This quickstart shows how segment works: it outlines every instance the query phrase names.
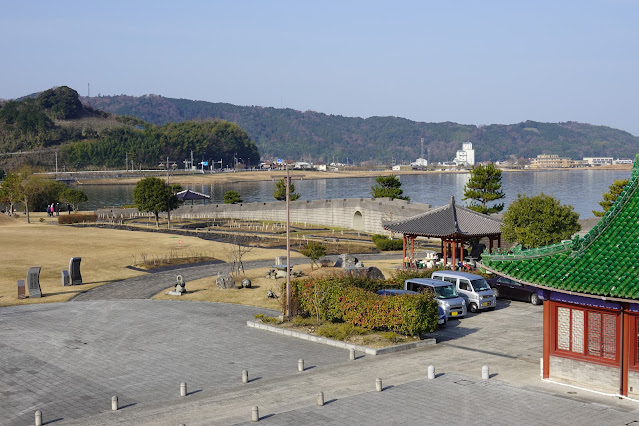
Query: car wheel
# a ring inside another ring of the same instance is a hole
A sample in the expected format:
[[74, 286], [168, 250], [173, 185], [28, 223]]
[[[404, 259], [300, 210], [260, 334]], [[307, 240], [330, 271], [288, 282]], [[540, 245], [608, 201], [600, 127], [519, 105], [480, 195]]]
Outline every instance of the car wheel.
[[472, 303], [469, 305], [469, 309], [471, 313], [476, 313], [478, 309], [477, 304], [473, 303]]
[[542, 302], [537, 293], [532, 293], [530, 297], [530, 302], [534, 305], [538, 305], [542, 303]]
[[499, 298], [500, 297], [499, 290], [496, 288], [492, 288], [493, 292], [495, 296], [495, 298]]

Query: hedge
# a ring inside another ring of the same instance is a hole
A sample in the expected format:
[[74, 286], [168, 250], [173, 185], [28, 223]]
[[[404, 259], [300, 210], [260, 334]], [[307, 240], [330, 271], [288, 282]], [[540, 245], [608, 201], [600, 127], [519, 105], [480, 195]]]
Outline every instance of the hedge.
[[58, 217], [58, 224], [72, 224], [76, 223], [95, 222], [97, 221], [97, 214], [70, 214], [68, 215], [62, 215]]
[[320, 321], [339, 322], [344, 322], [369, 329], [382, 330], [389, 330], [403, 334], [412, 335], [417, 335], [424, 332], [433, 332], [437, 327], [437, 319], [438, 315], [437, 304], [430, 294], [395, 296], [379, 296], [374, 293], [373, 289], [388, 288], [390, 283], [382, 280], [368, 280], [360, 278], [334, 276], [330, 277], [308, 280], [297, 280], [292, 282], [293, 304], [298, 309], [298, 313], [304, 313], [314, 317]]
[[398, 239], [394, 239], [392, 240], [387, 237], [383, 235], [375, 234], [371, 238], [374, 243], [379, 250], [384, 251], [388, 251], [403, 250], [403, 241]]

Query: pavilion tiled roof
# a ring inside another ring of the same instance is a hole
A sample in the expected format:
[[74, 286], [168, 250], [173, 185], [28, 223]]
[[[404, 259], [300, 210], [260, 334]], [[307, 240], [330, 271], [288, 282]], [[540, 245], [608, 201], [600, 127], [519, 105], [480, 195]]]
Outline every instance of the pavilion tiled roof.
[[431, 210], [427, 212], [410, 218], [393, 221], [383, 222], [384, 229], [394, 232], [403, 234], [437, 238], [451, 236], [478, 237], [492, 235], [499, 235], [501, 222], [488, 216], [455, 204], [454, 197], [451, 197], [451, 203]]
[[540, 287], [622, 300], [639, 300], [639, 154], [633, 168], [631, 180], [617, 200], [595, 227], [582, 238], [576, 237], [571, 241], [534, 249], [522, 250], [515, 249], [513, 253], [504, 253], [482, 254], [482, 263], [487, 269], [510, 278]]

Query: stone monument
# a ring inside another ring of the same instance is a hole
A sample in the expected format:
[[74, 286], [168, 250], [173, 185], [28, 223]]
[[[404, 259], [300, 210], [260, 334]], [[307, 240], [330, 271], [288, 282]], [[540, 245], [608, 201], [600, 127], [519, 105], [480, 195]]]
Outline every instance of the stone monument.
[[71, 285], [70, 283], [70, 279], [69, 274], [67, 270], [62, 270], [61, 273], [61, 278], [62, 286], [67, 286]]
[[37, 298], [42, 297], [42, 294], [39, 282], [39, 276], [41, 267], [37, 267], [33, 266], [28, 269], [27, 276], [27, 284], [29, 292], [29, 298]]
[[168, 295], [175, 295], [180, 296], [185, 293], [186, 293], [186, 283], [183, 278], [182, 275], [177, 275], [176, 280], [175, 289], [172, 291], [167, 292]]
[[74, 257], [70, 259], [69, 266], [69, 272], [71, 283], [71, 285], [82, 285], [82, 279], [80, 271], [80, 267], [81, 257]]
[[18, 280], [18, 284], [17, 282], [18, 288], [18, 299], [25, 299], [26, 295], [25, 294], [25, 284], [24, 280]]

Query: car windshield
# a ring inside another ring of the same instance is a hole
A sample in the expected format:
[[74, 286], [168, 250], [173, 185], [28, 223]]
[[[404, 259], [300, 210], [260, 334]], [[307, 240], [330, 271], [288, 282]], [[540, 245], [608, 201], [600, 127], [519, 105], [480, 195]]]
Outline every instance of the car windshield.
[[451, 284], [452, 285], [443, 286], [439, 286], [435, 287], [435, 291], [437, 298], [442, 299], [449, 299], [458, 297], [455, 287]]
[[473, 287], [476, 292], [482, 291], [491, 289], [486, 280], [482, 278], [480, 279], [472, 280], [471, 282]]

